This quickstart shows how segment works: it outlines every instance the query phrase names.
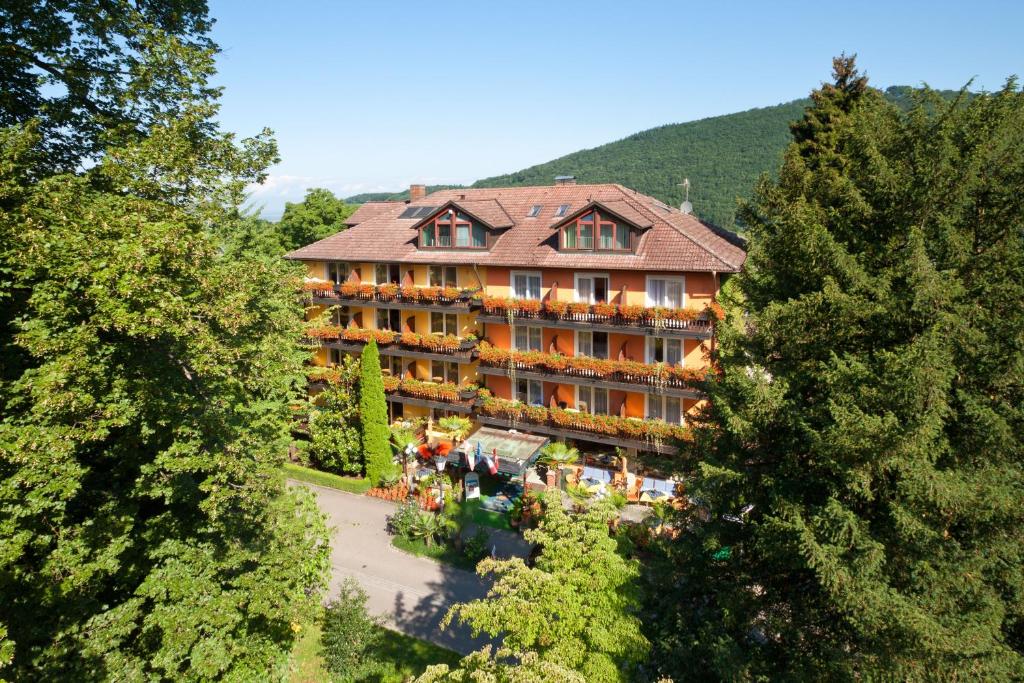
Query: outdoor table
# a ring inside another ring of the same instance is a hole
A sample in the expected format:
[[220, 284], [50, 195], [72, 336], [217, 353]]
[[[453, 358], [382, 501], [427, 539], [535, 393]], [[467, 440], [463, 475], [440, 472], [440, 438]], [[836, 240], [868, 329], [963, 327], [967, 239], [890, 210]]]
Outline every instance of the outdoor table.
[[588, 477], [580, 479], [580, 486], [590, 493], [595, 493], [604, 488], [604, 484], [605, 483], [595, 478]]

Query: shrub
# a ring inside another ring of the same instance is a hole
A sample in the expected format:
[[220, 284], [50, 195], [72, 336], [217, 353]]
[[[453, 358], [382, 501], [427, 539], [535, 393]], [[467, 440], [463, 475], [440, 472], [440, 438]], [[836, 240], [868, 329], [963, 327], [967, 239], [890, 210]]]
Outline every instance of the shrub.
[[419, 505], [414, 501], [409, 501], [398, 506], [393, 514], [387, 517], [387, 531], [393, 535], [399, 535], [411, 540], [412, 536], [410, 532], [420, 511]]
[[463, 552], [466, 558], [475, 564], [489, 555], [490, 537], [488, 533], [482, 528], [478, 528], [474, 535], [465, 541]]
[[324, 614], [321, 639], [324, 662], [328, 670], [341, 681], [365, 680], [379, 671], [380, 665], [368, 656], [380, 644], [382, 623], [379, 618], [370, 617], [366, 608], [368, 596], [355, 580], [349, 577], [341, 583], [339, 596], [328, 604]]

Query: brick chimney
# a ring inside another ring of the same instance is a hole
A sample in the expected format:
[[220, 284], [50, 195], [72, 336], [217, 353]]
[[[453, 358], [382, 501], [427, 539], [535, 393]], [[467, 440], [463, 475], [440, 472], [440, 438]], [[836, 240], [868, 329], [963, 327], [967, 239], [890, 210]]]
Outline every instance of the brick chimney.
[[555, 177], [555, 186], [564, 185], [576, 185], [576, 177], [571, 175], [560, 175]]
[[422, 184], [410, 184], [410, 201], [416, 201], [422, 199], [426, 196], [426, 186]]

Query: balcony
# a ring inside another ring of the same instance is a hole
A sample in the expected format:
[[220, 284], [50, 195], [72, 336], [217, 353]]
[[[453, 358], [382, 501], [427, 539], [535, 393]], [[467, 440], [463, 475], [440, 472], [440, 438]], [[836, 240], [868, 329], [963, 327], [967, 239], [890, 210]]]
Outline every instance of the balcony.
[[678, 452], [677, 442], [691, 440], [690, 431], [685, 426], [671, 424], [660, 421], [591, 414], [565, 409], [530, 406], [520, 402], [493, 397], [485, 390], [480, 390], [480, 397], [476, 406], [480, 421], [486, 424], [542, 433], [560, 438], [589, 441], [670, 455]]
[[452, 335], [429, 334], [425, 335], [409, 332], [399, 333], [388, 330], [377, 330], [361, 328], [344, 328], [334, 325], [308, 327], [306, 331], [307, 341], [351, 353], [361, 353], [364, 346], [371, 339], [375, 339], [382, 355], [445, 361], [470, 362], [478, 341], [475, 336], [459, 337]]
[[648, 335], [670, 336], [707, 339], [712, 336], [714, 320], [721, 317], [720, 309], [714, 304], [702, 310], [649, 307], [600, 303], [594, 304], [526, 299], [508, 299], [497, 297], [483, 297], [480, 304], [481, 310], [477, 318], [477, 322], [513, 324], [516, 320], [535, 321], [548, 327], [616, 332], [638, 331]]
[[566, 356], [530, 351], [526, 352], [501, 349], [482, 343], [479, 350], [479, 373], [599, 387], [612, 390], [633, 391], [695, 399], [704, 397], [695, 387], [705, 376], [705, 371], [665, 365], [591, 358], [582, 356]]
[[469, 312], [472, 299], [478, 294], [478, 290], [447, 287], [430, 287], [400, 286], [396, 284], [373, 285], [369, 284], [344, 283], [337, 285], [328, 281], [312, 281], [305, 283], [303, 289], [314, 303], [324, 305], [349, 305], [375, 307], [395, 307], [404, 309], [448, 312], [461, 311]]
[[[401, 379], [384, 375], [383, 380], [385, 394], [388, 401], [458, 412], [468, 413], [472, 412], [477, 392], [476, 385], [457, 385], [453, 383], [438, 383], [407, 378]], [[323, 388], [341, 381], [341, 376], [338, 370], [328, 367], [313, 367], [307, 373], [307, 378], [311, 386]]]

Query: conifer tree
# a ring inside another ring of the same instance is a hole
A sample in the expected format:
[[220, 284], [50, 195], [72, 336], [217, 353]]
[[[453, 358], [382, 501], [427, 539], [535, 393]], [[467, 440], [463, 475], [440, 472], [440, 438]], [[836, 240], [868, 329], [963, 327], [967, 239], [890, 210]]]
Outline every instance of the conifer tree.
[[998, 93], [947, 103], [926, 93], [908, 114], [889, 106], [845, 57], [835, 60], [835, 81], [814, 93], [814, 103], [796, 124], [778, 182], [762, 180], [754, 202], [741, 212], [750, 228], [750, 250], [745, 272], [729, 284], [716, 361], [723, 372], [707, 385], [711, 407], [696, 430], [695, 453], [704, 459], [691, 486], [691, 497], [702, 502], [686, 521], [690, 529], [672, 549], [672, 568], [659, 586], [658, 605], [674, 605], [651, 633], [662, 669], [676, 678], [919, 679], [1011, 679], [1024, 670], [1024, 507], [1020, 502], [1024, 473], [1024, 98], [1012, 80]]
[[388, 473], [392, 470], [392, 451], [389, 444], [390, 433], [388, 423], [387, 409], [380, 364], [379, 351], [375, 340], [371, 339], [361, 354], [360, 405], [360, 415], [366, 474], [374, 486], [379, 486]]

